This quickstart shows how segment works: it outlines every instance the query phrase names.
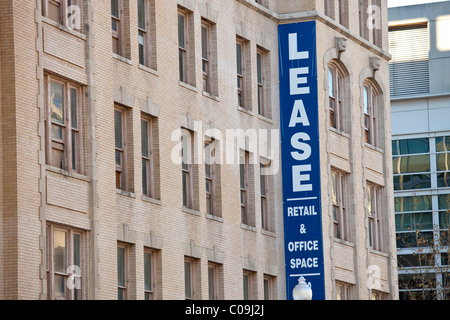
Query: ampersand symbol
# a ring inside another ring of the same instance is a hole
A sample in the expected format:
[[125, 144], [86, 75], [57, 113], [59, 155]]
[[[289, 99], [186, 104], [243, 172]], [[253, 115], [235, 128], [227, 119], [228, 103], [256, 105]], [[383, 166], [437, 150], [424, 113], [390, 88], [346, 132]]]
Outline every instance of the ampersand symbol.
[[300, 234], [306, 234], [306, 228], [304, 224], [301, 224], [300, 227]]

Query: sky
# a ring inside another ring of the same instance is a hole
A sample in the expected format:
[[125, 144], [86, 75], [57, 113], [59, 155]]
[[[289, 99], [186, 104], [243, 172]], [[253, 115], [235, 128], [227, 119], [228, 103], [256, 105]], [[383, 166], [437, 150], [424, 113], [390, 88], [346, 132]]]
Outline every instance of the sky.
[[[441, 2], [445, 0], [388, 0], [388, 7], [392, 7], [403, 6], [419, 4], [437, 2]], [[450, 1], [450, 0], [446, 0], [449, 1]]]

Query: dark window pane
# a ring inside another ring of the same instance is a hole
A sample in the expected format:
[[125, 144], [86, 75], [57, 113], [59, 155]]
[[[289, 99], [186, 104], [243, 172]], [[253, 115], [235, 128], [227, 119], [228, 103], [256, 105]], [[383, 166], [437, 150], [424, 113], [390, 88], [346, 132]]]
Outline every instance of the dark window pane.
[[179, 47], [185, 49], [185, 16], [181, 14], [178, 14], [178, 41]]
[[424, 153], [429, 153], [429, 139], [427, 138], [424, 138], [420, 139], [397, 140], [392, 142], [392, 151], [393, 155], [411, 154]]
[[114, 114], [115, 118], [115, 147], [121, 149], [122, 149], [123, 145], [122, 136], [122, 112], [115, 110]]
[[145, 0], [138, 0], [138, 28], [143, 29], [147, 28], [145, 26], [146, 23], [145, 18], [146, 20], [145, 13]]
[[111, 0], [111, 15], [117, 18], [119, 18], [119, 0]]
[[430, 188], [431, 186], [431, 178], [430, 174], [418, 174], [416, 175], [407, 175], [395, 176], [394, 179], [394, 190], [404, 190], [421, 189]]
[[142, 147], [141, 145], [142, 156], [148, 158], [149, 154], [149, 147], [148, 126], [148, 122], [144, 120], [141, 120], [141, 141]]
[[445, 172], [443, 173], [439, 173], [437, 176], [438, 187], [441, 188], [443, 188], [450, 187], [450, 172]]
[[395, 200], [395, 212], [400, 212], [421, 211], [432, 211], [431, 196], [413, 196], [411, 197], [396, 197]]

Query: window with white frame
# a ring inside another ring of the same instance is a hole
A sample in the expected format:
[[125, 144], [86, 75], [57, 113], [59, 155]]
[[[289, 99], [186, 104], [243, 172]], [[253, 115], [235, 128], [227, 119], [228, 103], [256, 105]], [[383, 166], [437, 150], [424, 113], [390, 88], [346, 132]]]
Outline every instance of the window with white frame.
[[344, 72], [335, 63], [331, 63], [328, 67], [328, 80], [329, 110], [330, 126], [340, 131], [345, 131], [345, 119], [344, 96], [344, 92], [345, 84], [344, 80], [345, 76]]
[[47, 224], [47, 271], [48, 299], [53, 300], [79, 300], [83, 299], [84, 278], [83, 271], [85, 263], [84, 259], [85, 237], [85, 233], [80, 230], [70, 228], [51, 224]]
[[82, 32], [82, 10], [83, 0], [42, 0], [42, 15], [60, 24], [69, 29], [74, 30], [78, 32]]
[[333, 169], [331, 174], [332, 176], [332, 205], [334, 232], [334, 237], [340, 239], [349, 241], [348, 226], [348, 201], [347, 197], [348, 193], [348, 175], [342, 172]]
[[368, 233], [370, 247], [376, 250], [381, 251], [383, 250], [383, 241], [382, 208], [382, 188], [374, 184], [367, 183], [367, 203], [368, 225]]
[[378, 146], [378, 127], [380, 107], [379, 106], [380, 102], [380, 98], [378, 90], [377, 90], [372, 82], [366, 81], [363, 86], [363, 100], [364, 122], [364, 130], [365, 142], [370, 144], [374, 146]]
[[69, 172], [83, 173], [83, 146], [82, 123], [83, 112], [82, 111], [82, 87], [70, 81], [50, 75], [46, 75], [46, 89], [47, 93], [46, 106], [46, 116], [45, 120], [46, 126], [46, 163], [51, 166], [59, 168]]
[[256, 61], [257, 65], [257, 81], [258, 113], [261, 115], [266, 116], [267, 114], [266, 108], [265, 93], [265, 60], [266, 58], [265, 53], [262, 49], [258, 48], [257, 53]]

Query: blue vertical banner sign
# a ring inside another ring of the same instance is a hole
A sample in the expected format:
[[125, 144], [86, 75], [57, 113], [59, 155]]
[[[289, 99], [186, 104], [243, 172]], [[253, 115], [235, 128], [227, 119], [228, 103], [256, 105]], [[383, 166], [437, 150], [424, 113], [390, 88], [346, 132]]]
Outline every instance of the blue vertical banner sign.
[[318, 115], [318, 94], [316, 40], [316, 21], [303, 22], [279, 25], [278, 33], [279, 41], [280, 102], [281, 114], [281, 138], [283, 193], [283, 210], [285, 241], [286, 285], [288, 301], [293, 299], [293, 290], [299, 282], [300, 277], [305, 278], [307, 283], [312, 287], [312, 300], [325, 300], [323, 244], [321, 207], [320, 176], [319, 126]]

